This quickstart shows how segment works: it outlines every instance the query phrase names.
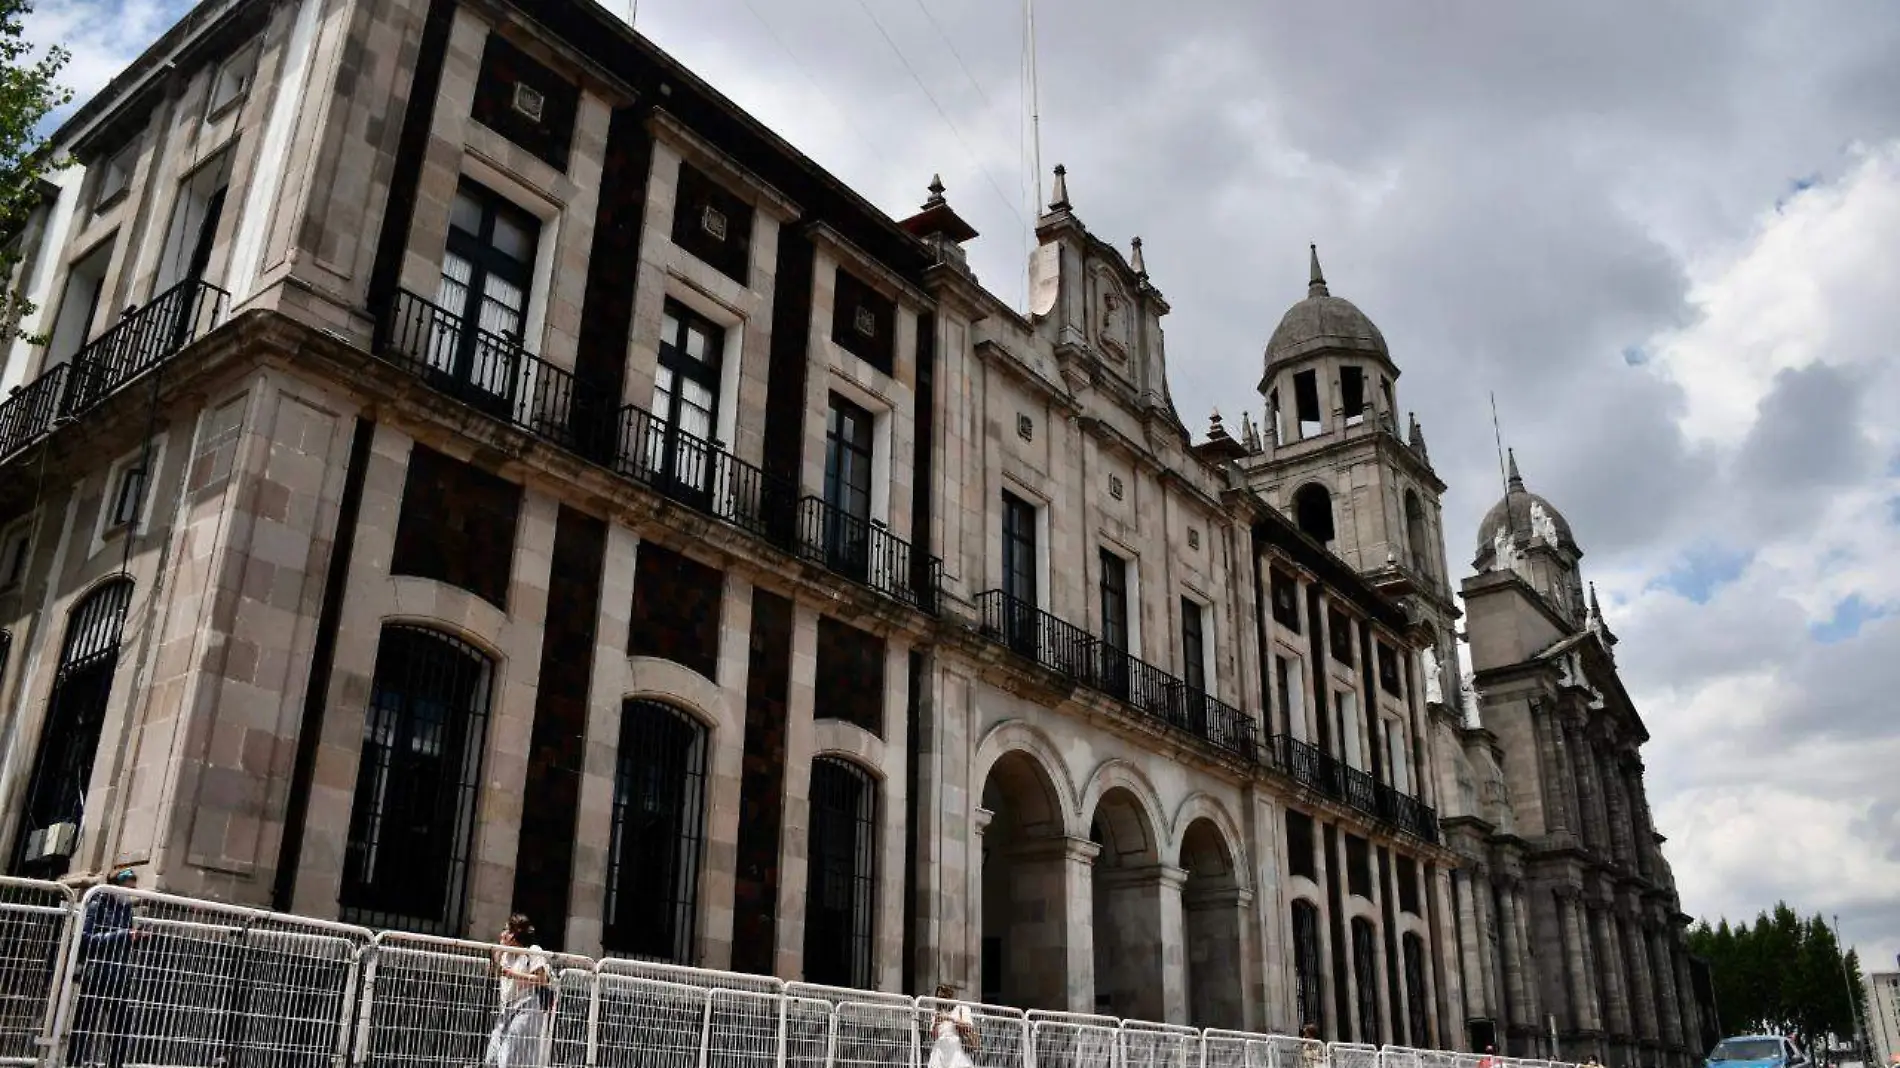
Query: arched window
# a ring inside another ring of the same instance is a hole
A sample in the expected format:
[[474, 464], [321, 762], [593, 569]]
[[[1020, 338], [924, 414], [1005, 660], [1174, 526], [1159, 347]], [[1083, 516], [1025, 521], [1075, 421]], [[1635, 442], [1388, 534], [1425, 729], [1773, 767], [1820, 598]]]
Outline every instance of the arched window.
[[1320, 917], [1318, 908], [1312, 901], [1296, 900], [1291, 907], [1291, 914], [1296, 985], [1296, 1000], [1300, 1027], [1311, 1023], [1325, 1033], [1321, 970]]
[[1300, 530], [1323, 544], [1328, 544], [1334, 540], [1335, 534], [1334, 520], [1330, 492], [1322, 485], [1316, 482], [1303, 485], [1294, 495], [1293, 500], [1295, 521]]
[[700, 858], [705, 835], [704, 794], [709, 731], [697, 719], [675, 707], [649, 700], [628, 700], [623, 704], [609, 847], [603, 943], [613, 953], [693, 965]]
[[1409, 1033], [1407, 1040], [1411, 1046], [1430, 1049], [1434, 1039], [1428, 1032], [1425, 950], [1423, 939], [1417, 933], [1407, 933], [1402, 939]]
[[810, 837], [804, 949], [804, 976], [807, 982], [868, 989], [872, 984], [872, 945], [875, 892], [875, 853], [877, 814], [877, 787], [870, 774], [854, 763], [821, 756], [813, 761], [810, 794]]
[[16, 844], [13, 871], [46, 879], [66, 874], [77, 843], [88, 788], [101, 736], [108, 697], [116, 669], [121, 636], [133, 588], [131, 580], [120, 577], [99, 587], [72, 609], [69, 618]]
[[345, 853], [341, 900], [345, 922], [442, 935], [461, 935], [493, 670], [489, 658], [463, 640], [420, 627], [392, 623], [383, 628], [377, 656]]
[[1357, 1041], [1376, 1044], [1382, 1041], [1379, 1010], [1376, 955], [1376, 934], [1370, 921], [1362, 917], [1353, 919], [1351, 926], [1351, 938], [1353, 965], [1358, 1005], [1358, 1028]]
[[1404, 505], [1407, 547], [1413, 568], [1421, 574], [1431, 575], [1429, 539], [1424, 511], [1420, 498], [1415, 490], [1407, 489], [1404, 496]]

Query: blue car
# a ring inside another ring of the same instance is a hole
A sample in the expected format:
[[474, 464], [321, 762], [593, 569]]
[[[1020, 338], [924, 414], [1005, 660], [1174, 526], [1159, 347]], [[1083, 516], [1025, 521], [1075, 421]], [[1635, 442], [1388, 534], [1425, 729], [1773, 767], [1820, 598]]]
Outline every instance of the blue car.
[[1724, 1039], [1711, 1052], [1706, 1060], [1706, 1068], [1812, 1068], [1812, 1063], [1791, 1040], [1781, 1036], [1766, 1035], [1762, 1036], [1740, 1036]]

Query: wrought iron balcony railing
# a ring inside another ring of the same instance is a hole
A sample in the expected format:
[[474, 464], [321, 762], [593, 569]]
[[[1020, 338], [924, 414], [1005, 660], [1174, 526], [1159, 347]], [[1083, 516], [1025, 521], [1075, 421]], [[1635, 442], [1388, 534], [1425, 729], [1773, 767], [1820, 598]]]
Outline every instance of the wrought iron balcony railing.
[[940, 559], [917, 553], [909, 543], [893, 534], [883, 524], [850, 515], [818, 496], [806, 496], [799, 504], [799, 551], [804, 557], [889, 596], [934, 613], [937, 605], [942, 566]]
[[1439, 841], [1436, 811], [1418, 799], [1377, 781], [1368, 773], [1350, 766], [1310, 744], [1286, 735], [1275, 735], [1268, 741], [1272, 763], [1297, 782], [1375, 818], [1401, 832], [1431, 843]]
[[1255, 728], [1253, 718], [1162, 670], [1034, 606], [995, 589], [977, 596], [983, 634], [1078, 683], [1125, 702], [1140, 714], [1178, 729], [1251, 761], [1255, 759]]
[[1001, 590], [992, 590], [976, 596], [982, 632], [1021, 655], [1080, 684], [1095, 686], [1096, 639], [1085, 631]]
[[796, 553], [904, 602], [934, 613], [938, 606], [942, 564], [880, 528], [859, 524], [814, 498], [801, 502], [797, 484], [740, 459], [726, 449], [636, 405], [615, 407], [590, 393], [572, 373], [536, 357], [516, 339], [496, 334], [414, 293], [399, 290], [380, 326], [376, 351], [442, 393], [634, 480], [670, 499], [739, 528], [783, 550]]
[[224, 290], [199, 280], [181, 282], [141, 307], [127, 308], [118, 323], [79, 350], [71, 361], [51, 366], [33, 381], [16, 389], [0, 405], [0, 461], [52, 432], [62, 420], [77, 417], [217, 326], [228, 309], [229, 295]]

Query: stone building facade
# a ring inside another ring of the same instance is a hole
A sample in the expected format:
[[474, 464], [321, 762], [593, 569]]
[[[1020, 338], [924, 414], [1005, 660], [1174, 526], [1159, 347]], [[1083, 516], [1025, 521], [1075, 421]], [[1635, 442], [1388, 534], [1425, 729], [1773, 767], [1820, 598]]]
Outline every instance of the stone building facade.
[[[1323, 426], [1191, 436], [1168, 395], [1163, 298], [1137, 240], [1125, 254], [1084, 226], [1062, 176], [1038, 225], [1030, 308], [1011, 309], [972, 276], [962, 246], [977, 236], [935, 184], [914, 215], [888, 217], [588, 0], [206, 0], [67, 123], [56, 139], [78, 163], [48, 186], [16, 282], [40, 307], [0, 377], [0, 681], [0, 841], [10, 873], [76, 878], [124, 863], [148, 869], [147, 885], [380, 926], [484, 937], [515, 909], [535, 916], [549, 945], [897, 991], [949, 984], [1009, 1004], [1258, 1030], [1315, 1023], [1331, 1038], [1457, 1048], [1486, 1014], [1534, 1021], [1528, 938], [1496, 942], [1480, 888], [1543, 856], [1540, 840], [1456, 797], [1480, 765], [1491, 797], [1515, 736], [1473, 730], [1452, 670], [1456, 623], [1433, 473], [1419, 432], [1397, 433], [1396, 367], [1372, 324], [1316, 280], [1270, 341], [1264, 393]], [[1630, 887], [1591, 867], [1582, 888], [1628, 896]], [[1525, 999], [1493, 997], [1506, 974]]]

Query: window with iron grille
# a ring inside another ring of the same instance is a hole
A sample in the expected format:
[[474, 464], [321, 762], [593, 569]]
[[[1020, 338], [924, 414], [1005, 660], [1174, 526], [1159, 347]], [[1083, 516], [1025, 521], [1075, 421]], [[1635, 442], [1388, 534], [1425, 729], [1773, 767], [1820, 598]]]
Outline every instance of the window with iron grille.
[[1426, 979], [1424, 943], [1421, 937], [1415, 933], [1408, 933], [1402, 939], [1410, 1045], [1422, 1048], [1430, 1046], [1431, 1038], [1427, 1033], [1428, 1025]]
[[743, 285], [749, 284], [750, 238], [753, 227], [753, 207], [690, 164], [681, 163], [671, 237], [674, 244]]
[[379, 643], [346, 845], [340, 901], [345, 922], [439, 935], [462, 935], [466, 894], [492, 680], [492, 664], [483, 653], [457, 638], [419, 626], [385, 625]]
[[877, 786], [868, 772], [853, 763], [821, 756], [813, 760], [810, 795], [810, 837], [804, 949], [804, 978], [811, 983], [868, 989], [872, 982], [872, 947], [875, 889]]
[[1296, 899], [1291, 906], [1297, 1004], [1300, 1016], [1299, 1025], [1313, 1024], [1325, 1032], [1321, 972], [1320, 918], [1318, 906], [1309, 901]]
[[1335, 607], [1328, 607], [1328, 624], [1329, 646], [1332, 658], [1347, 665], [1355, 663], [1352, 618]]
[[1362, 917], [1353, 919], [1351, 926], [1353, 964], [1358, 1005], [1358, 1042], [1377, 1043], [1381, 1041], [1381, 1019], [1378, 1001], [1376, 953], [1376, 934], [1370, 921]]
[[1315, 852], [1314, 821], [1307, 814], [1289, 809], [1285, 817], [1287, 837], [1288, 869], [1290, 876], [1318, 879]]
[[821, 719], [837, 719], [852, 723], [881, 737], [885, 690], [886, 641], [876, 635], [827, 616], [820, 616], [816, 649], [817, 671], [814, 686], [814, 717]]
[[1416, 915], [1420, 914], [1420, 899], [1418, 879], [1418, 865], [1413, 858], [1399, 855], [1396, 859], [1396, 878], [1398, 885], [1397, 893], [1401, 911]]
[[1346, 837], [1346, 860], [1349, 894], [1370, 900], [1372, 896], [1372, 882], [1369, 846], [1366, 839], [1348, 833]]
[[118, 656], [122, 632], [133, 589], [130, 579], [118, 578], [95, 589], [71, 611], [50, 698], [44, 730], [22, 812], [12, 869], [16, 874], [47, 878], [66, 874], [82, 818]]
[[1296, 634], [1301, 633], [1301, 623], [1298, 599], [1298, 587], [1296, 579], [1291, 575], [1276, 569], [1271, 572], [1271, 590], [1272, 614], [1275, 621]]
[[841, 268], [836, 272], [832, 332], [833, 342], [887, 375], [892, 374], [894, 366], [896, 304], [869, 285]]
[[603, 945], [611, 953], [690, 965], [696, 963], [695, 942], [698, 879], [705, 832], [704, 799], [708, 741], [708, 729], [688, 713], [663, 703], [635, 699], [623, 703], [609, 847]]

